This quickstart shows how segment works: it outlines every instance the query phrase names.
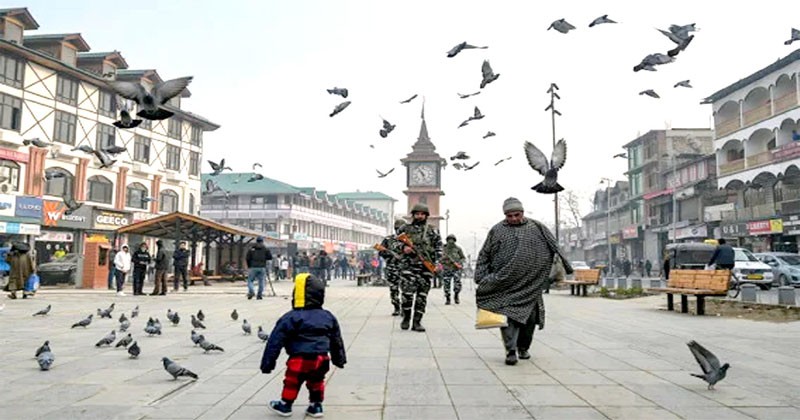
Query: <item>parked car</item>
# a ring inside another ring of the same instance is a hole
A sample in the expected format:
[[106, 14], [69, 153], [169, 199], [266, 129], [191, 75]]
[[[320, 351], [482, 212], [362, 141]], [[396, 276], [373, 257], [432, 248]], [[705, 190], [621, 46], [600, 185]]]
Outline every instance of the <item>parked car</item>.
[[689, 243], [678, 243], [665, 245], [669, 256], [670, 269], [704, 269], [710, 260], [715, 249], [714, 245], [696, 242]]
[[589, 265], [584, 261], [571, 261], [570, 263], [573, 269], [590, 269]]
[[770, 252], [768, 253], [760, 253], [754, 254], [759, 260], [772, 267], [773, 277], [773, 285], [778, 286], [800, 286], [800, 255], [788, 252]]
[[37, 267], [38, 274], [40, 278], [40, 285], [54, 285], [60, 283], [64, 283], [75, 284], [75, 275], [77, 271], [78, 258], [77, 254], [67, 254], [59, 259], [55, 259], [49, 262], [41, 264]]
[[769, 290], [772, 285], [774, 277], [773, 276], [772, 267], [762, 262], [748, 250], [743, 248], [733, 248], [735, 253], [735, 265], [733, 273], [739, 283], [750, 283], [758, 285], [762, 290]]

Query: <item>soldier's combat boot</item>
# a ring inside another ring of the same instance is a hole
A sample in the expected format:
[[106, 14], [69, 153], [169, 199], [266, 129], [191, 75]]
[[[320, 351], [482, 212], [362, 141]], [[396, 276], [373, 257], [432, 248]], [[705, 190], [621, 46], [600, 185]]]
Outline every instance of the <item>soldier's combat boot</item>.
[[446, 296], [445, 306], [446, 305], [450, 305], [451, 303], [450, 296]]
[[427, 330], [422, 326], [421, 322], [422, 316], [421, 314], [415, 314], [412, 329], [414, 331], [420, 332], [424, 332]]
[[409, 309], [404, 309], [403, 312], [403, 318], [400, 325], [401, 329], [406, 330], [408, 330], [410, 326], [411, 316], [411, 310]]
[[457, 293], [456, 291], [454, 294], [454, 300], [455, 304], [460, 304], [459, 295], [458, 291]]
[[398, 304], [394, 304], [394, 312], [390, 315], [394, 316], [398, 316], [401, 314], [400, 305]]

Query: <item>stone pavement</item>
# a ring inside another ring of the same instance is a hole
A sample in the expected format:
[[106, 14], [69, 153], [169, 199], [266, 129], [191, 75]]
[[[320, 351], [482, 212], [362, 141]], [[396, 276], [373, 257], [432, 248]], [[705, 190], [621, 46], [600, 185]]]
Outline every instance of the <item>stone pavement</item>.
[[[665, 304], [663, 296], [623, 301], [570, 297], [561, 291], [547, 296], [547, 329], [536, 332], [532, 360], [506, 367], [498, 330], [474, 330], [474, 302], [467, 288], [461, 306], [443, 306], [442, 290], [432, 289], [426, 318], [427, 334], [399, 330], [399, 319], [391, 317], [387, 288], [355, 287], [351, 281], [334, 281], [328, 293], [326, 306], [336, 314], [342, 326], [349, 362], [343, 370], [334, 369], [329, 375], [325, 406], [327, 419], [599, 419], [610, 418], [643, 419], [679, 418], [698, 419], [800, 419], [800, 364], [796, 355], [800, 344], [800, 323], [778, 324], [670, 313], [658, 309]], [[258, 419], [277, 418], [266, 410], [266, 402], [279, 396], [284, 371], [263, 376], [258, 369], [263, 345], [255, 336], [244, 336], [240, 327], [242, 318], [271, 330], [279, 315], [289, 309], [290, 283], [276, 285], [280, 297], [246, 301], [242, 284], [195, 288], [167, 297], [117, 297], [107, 291], [44, 290], [35, 299], [11, 301], [4, 298], [5, 310], [0, 313], [0, 353], [4, 362], [0, 368], [0, 419]], [[704, 383], [688, 374], [699, 370], [685, 344], [691, 338], [699, 341], [732, 365], [726, 380], [708, 392]], [[130, 329], [144, 352], [138, 360], [130, 360], [123, 349], [95, 348], [94, 343], [118, 325], [116, 318], [139, 304], [142, 312]], [[191, 343], [189, 315], [201, 308], [207, 314], [205, 337], [226, 349], [225, 353], [205, 354]], [[199, 381], [171, 380], [159, 361], [165, 355], [199, 374]], [[47, 338], [57, 358], [51, 372], [39, 372], [33, 352]], [[88, 328], [71, 330], [70, 324], [116, 301], [114, 321], [96, 319]], [[147, 337], [142, 330], [148, 316], [158, 317], [165, 324], [163, 336]], [[182, 319], [180, 326], [166, 325], [166, 308], [178, 311]], [[32, 313], [52, 302], [51, 316], [32, 319]], [[300, 395], [293, 418], [303, 418], [305, 390]], [[235, 307], [241, 315], [238, 323], [231, 320], [229, 314]]]

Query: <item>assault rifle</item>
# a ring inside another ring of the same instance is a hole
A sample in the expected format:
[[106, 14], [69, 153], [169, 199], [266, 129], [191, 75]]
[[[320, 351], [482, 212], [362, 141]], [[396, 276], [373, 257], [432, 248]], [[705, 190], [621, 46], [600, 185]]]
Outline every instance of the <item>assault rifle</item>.
[[411, 239], [406, 233], [401, 233], [403, 234], [398, 235], [396, 239], [402, 242], [407, 246], [411, 248], [428, 271], [434, 274], [437, 272], [436, 265], [427, 259], [420, 253], [416, 249]]
[[377, 243], [373, 245], [374, 249], [380, 252], [388, 252], [393, 257], [398, 260], [400, 260], [402, 256], [393, 251], [387, 248], [381, 244]]

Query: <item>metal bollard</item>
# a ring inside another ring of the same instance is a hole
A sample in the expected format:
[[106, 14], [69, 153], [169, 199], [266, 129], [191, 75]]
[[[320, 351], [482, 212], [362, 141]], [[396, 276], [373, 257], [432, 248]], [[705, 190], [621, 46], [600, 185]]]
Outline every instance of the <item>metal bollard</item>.
[[620, 289], [627, 289], [627, 278], [623, 277], [619, 277], [617, 280], [617, 288]]
[[649, 280], [650, 288], [660, 288], [661, 286], [661, 279], [659, 278], [650, 278]]
[[779, 305], [788, 305], [795, 306], [796, 304], [795, 288], [791, 286], [783, 286], [778, 288], [778, 301]]
[[740, 286], [741, 290], [741, 298], [742, 302], [746, 302], [755, 303], [757, 302], [757, 286], [753, 284], [747, 283]]
[[631, 280], [631, 287], [634, 289], [642, 289], [642, 279], [640, 278], [635, 278]]

